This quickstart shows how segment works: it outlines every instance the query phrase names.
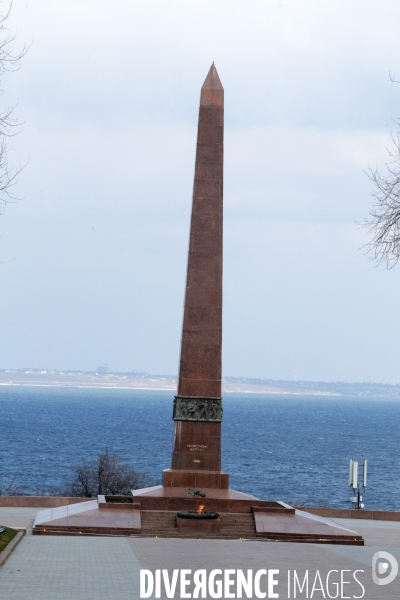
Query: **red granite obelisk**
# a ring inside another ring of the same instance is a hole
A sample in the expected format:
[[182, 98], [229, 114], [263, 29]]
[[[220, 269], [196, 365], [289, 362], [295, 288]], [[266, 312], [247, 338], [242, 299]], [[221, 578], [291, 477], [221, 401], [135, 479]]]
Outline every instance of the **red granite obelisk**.
[[[221, 472], [221, 428], [222, 414], [221, 381], [222, 303], [222, 231], [223, 209], [223, 123], [224, 91], [213, 63], [201, 90], [194, 185], [180, 363], [178, 391], [174, 401], [173, 416], [175, 427], [172, 468], [163, 471], [163, 485], [132, 491], [133, 504], [143, 517], [143, 535], [159, 533], [166, 537], [179, 535], [181, 530], [171, 525], [177, 511], [198, 510], [201, 503], [205, 502], [207, 511], [221, 512], [221, 522], [228, 523], [225, 513], [233, 513], [240, 529], [231, 530], [234, 537], [254, 536], [285, 541], [298, 541], [363, 544], [362, 538], [349, 530], [344, 531], [328, 522], [316, 521], [314, 517], [280, 502], [264, 502], [250, 495], [229, 489], [229, 475]], [[206, 521], [198, 520], [190, 535], [205, 537], [211, 534]], [[247, 513], [244, 520], [239, 513]], [[169, 530], [165, 525], [167, 517]]]
[[175, 427], [172, 468], [164, 471], [163, 486], [228, 488], [228, 475], [221, 472], [221, 432], [222, 410], [221, 387], [222, 311], [223, 198], [223, 139], [224, 91], [214, 64], [212, 64], [201, 90], [192, 210], [180, 363], [178, 393], [175, 399], [173, 416]]

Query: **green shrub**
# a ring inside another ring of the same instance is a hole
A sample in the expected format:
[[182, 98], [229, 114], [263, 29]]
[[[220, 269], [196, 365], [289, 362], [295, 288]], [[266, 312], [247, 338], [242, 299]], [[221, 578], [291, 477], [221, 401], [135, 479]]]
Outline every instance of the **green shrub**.
[[0, 553], [4, 550], [10, 541], [16, 536], [17, 532], [17, 531], [11, 529], [7, 529], [2, 533], [0, 535]]

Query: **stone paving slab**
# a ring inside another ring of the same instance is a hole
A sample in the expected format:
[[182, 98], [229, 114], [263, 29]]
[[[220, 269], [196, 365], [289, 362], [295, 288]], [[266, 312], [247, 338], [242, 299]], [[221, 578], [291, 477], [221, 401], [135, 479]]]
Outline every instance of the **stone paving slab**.
[[135, 596], [135, 590], [139, 590], [139, 573], [141, 565], [131, 550], [126, 538], [54, 537], [37, 537], [33, 536], [22, 540], [0, 571], [0, 597], [9, 600], [22, 600], [26, 598], [31, 600], [108, 600], [115, 598], [122, 600], [132, 600]]
[[336, 518], [331, 520], [345, 526], [358, 531], [360, 529], [371, 529], [375, 528], [382, 529], [390, 529], [396, 531], [400, 534], [400, 521], [391, 521], [375, 520], [353, 519], [342, 519]]
[[30, 508], [18, 507], [0, 507], [0, 516], [25, 516], [36, 517], [37, 513], [43, 509], [39, 507]]
[[31, 536], [34, 522], [34, 517], [9, 516], [5, 517], [0, 515], [0, 525], [3, 526], [13, 528], [25, 528], [28, 536], [30, 534]]
[[[345, 588], [344, 595], [350, 597], [361, 595], [362, 589], [351, 577], [351, 572], [364, 571], [358, 574], [366, 590], [364, 597], [369, 600], [397, 600], [400, 596], [400, 578], [385, 588], [377, 586], [372, 582], [371, 560], [374, 549], [369, 547], [366, 553], [362, 547], [353, 547], [252, 541], [159, 539], [130, 539], [129, 542], [144, 568], [154, 571], [156, 569], [168, 569], [170, 574], [175, 569], [205, 569], [209, 572], [213, 569], [243, 569], [246, 573], [249, 568], [254, 572], [260, 569], [279, 569], [279, 586], [280, 598], [288, 598], [288, 570], [291, 570], [291, 581], [293, 585], [293, 569], [302, 578], [308, 569], [311, 581], [319, 570], [323, 582], [330, 570], [346, 571], [345, 576], [352, 580]], [[323, 598], [321, 592], [315, 592], [312, 598]], [[307, 597], [298, 593], [297, 598]], [[188, 588], [193, 591], [193, 586]], [[346, 553], [346, 549], [352, 551]], [[162, 598], [166, 598], [165, 593]]]
[[[167, 569], [171, 574], [173, 569], [205, 569], [209, 572], [213, 569], [254, 569], [280, 569], [279, 584], [280, 598], [287, 599], [287, 572], [296, 570], [301, 578], [308, 568], [311, 580], [318, 569], [324, 582], [329, 570], [363, 570], [361, 577], [366, 589], [364, 599], [369, 600], [397, 600], [400, 596], [400, 578], [387, 586], [377, 586], [372, 583], [371, 559], [375, 551], [387, 549], [400, 563], [400, 543], [394, 544], [400, 540], [399, 523], [376, 522], [339, 519], [340, 523], [364, 534], [367, 546], [360, 547], [283, 543], [259, 541], [137, 538], [75, 537], [30, 536], [24, 537], [6, 562], [0, 569], [0, 599], [19, 600], [108, 600], [116, 598], [120, 600], [139, 600], [139, 581], [140, 569]], [[6, 513], [10, 519], [33, 518], [32, 512], [28, 515], [13, 508]], [[346, 587], [346, 596], [360, 596], [360, 587], [353, 582]], [[322, 598], [321, 592], [316, 592], [312, 598]], [[297, 598], [306, 598], [304, 594], [297, 593]], [[180, 598], [179, 588], [174, 598]]]
[[[378, 551], [384, 549], [383, 546], [370, 546], [364, 547], [354, 552], [354, 547], [336, 546], [330, 549], [327, 544], [326, 546], [323, 546], [325, 550], [329, 551], [333, 554], [339, 555], [346, 558], [356, 561], [369, 567], [371, 567], [373, 555]], [[388, 551], [394, 556], [400, 565], [400, 549], [398, 546], [397, 548], [391, 547]]]
[[400, 546], [400, 522], [382, 521], [378, 520], [372, 521], [351, 519], [336, 519], [339, 521], [351, 521], [351, 526], [365, 539], [365, 546], [371, 546], [375, 547], [382, 546], [393, 549]]
[[39, 508], [7, 507], [0, 507], [0, 525], [12, 528], [26, 528], [26, 535], [31, 535], [35, 518], [38, 512], [43, 509]]

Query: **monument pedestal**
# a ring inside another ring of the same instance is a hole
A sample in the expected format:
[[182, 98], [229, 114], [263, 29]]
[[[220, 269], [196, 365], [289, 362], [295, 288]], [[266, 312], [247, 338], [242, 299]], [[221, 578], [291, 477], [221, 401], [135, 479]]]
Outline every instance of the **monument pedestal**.
[[207, 511], [215, 512], [234, 513], [252, 513], [252, 507], [260, 505], [260, 500], [250, 495], [229, 489], [224, 489], [200, 487], [195, 488], [203, 492], [206, 496], [192, 496], [189, 492], [189, 487], [173, 487], [157, 486], [150, 488], [132, 490], [134, 502], [140, 504], [141, 510], [150, 511], [173, 511], [192, 510], [197, 511], [200, 505], [205, 505]]
[[203, 491], [203, 488], [211, 488], [229, 490], [229, 474], [219, 471], [181, 470], [167, 469], [163, 471], [163, 486], [167, 488], [171, 487], [190, 488]]

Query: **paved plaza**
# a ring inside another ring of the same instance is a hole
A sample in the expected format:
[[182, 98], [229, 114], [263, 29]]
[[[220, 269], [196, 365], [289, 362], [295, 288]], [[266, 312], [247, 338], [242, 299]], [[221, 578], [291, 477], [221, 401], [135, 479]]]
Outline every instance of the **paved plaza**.
[[[308, 597], [323, 598], [322, 592], [316, 589], [311, 597], [311, 587], [318, 569], [326, 594], [325, 583], [328, 572], [345, 570], [344, 581], [348, 581], [339, 597], [362, 597], [371, 600], [400, 598], [400, 578], [387, 585], [379, 586], [373, 583], [371, 566], [374, 553], [380, 550], [388, 551], [400, 562], [400, 523], [395, 522], [336, 519], [342, 524], [355, 530], [365, 538], [366, 547], [280, 543], [260, 541], [143, 538], [42, 536], [31, 536], [33, 521], [38, 509], [30, 508], [0, 508], [0, 524], [26, 528], [27, 533], [0, 570], [0, 598], [10, 600], [110, 600], [116, 598], [120, 600], [134, 600], [140, 597], [139, 584], [140, 569], [166, 569], [172, 574], [173, 569], [206, 569], [208, 573], [213, 569], [251, 569], [255, 572], [260, 569], [279, 569], [279, 584], [275, 589], [280, 598], [288, 598], [288, 569], [292, 579], [294, 569], [301, 580], [309, 570], [310, 589]], [[365, 590], [364, 596], [361, 586], [352, 578], [355, 571]], [[306, 598], [305, 590], [300, 594], [298, 588], [296, 598]], [[178, 585], [174, 598], [181, 598]], [[336, 587], [330, 587], [330, 593], [333, 598]], [[337, 574], [333, 573], [330, 580], [334, 582]], [[167, 597], [162, 586], [162, 599]]]

